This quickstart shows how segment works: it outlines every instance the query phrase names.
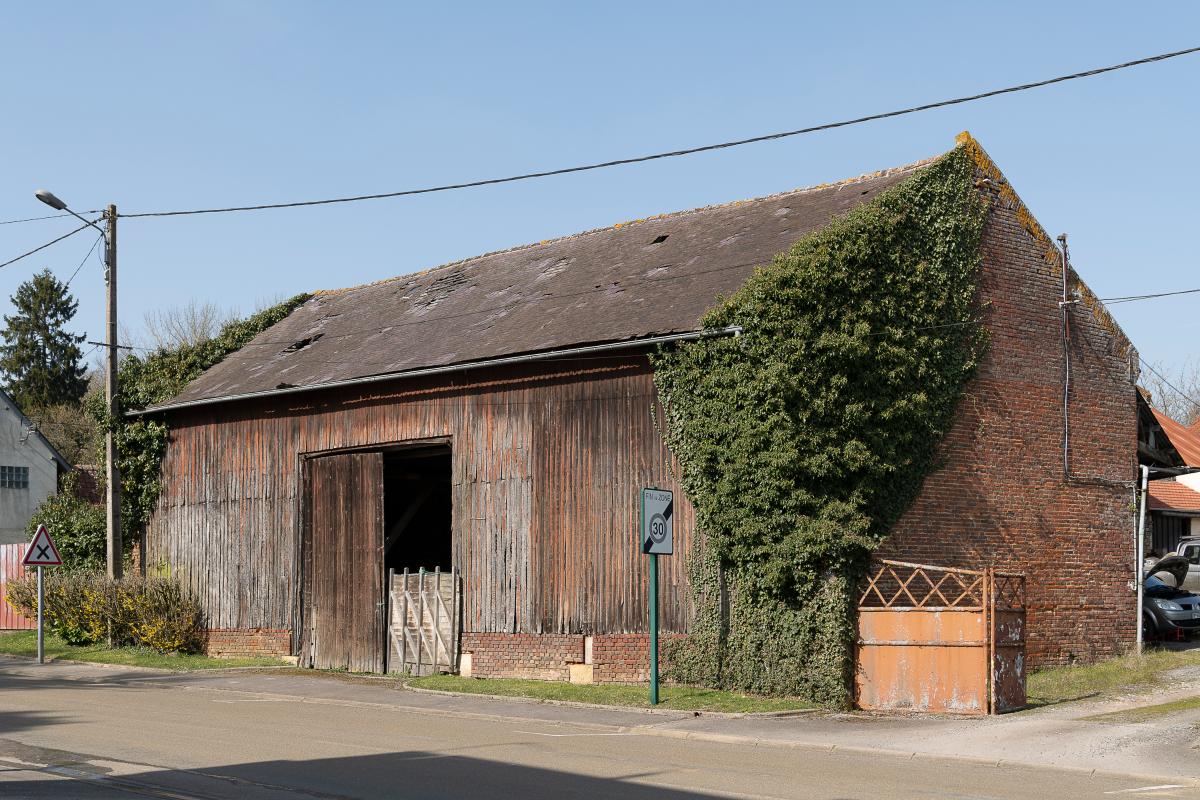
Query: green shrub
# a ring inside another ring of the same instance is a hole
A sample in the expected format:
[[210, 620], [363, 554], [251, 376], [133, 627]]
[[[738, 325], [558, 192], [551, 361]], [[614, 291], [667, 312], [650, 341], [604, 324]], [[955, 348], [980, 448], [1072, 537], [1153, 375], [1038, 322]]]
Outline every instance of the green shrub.
[[160, 652], [198, 652], [202, 641], [202, 613], [198, 600], [175, 579], [166, 577], [149, 577], [138, 585], [138, 591], [125, 593], [123, 600], [133, 637], [140, 644]]
[[[70, 644], [95, 644], [110, 641], [116, 646], [140, 645], [162, 652], [197, 652], [202, 641], [203, 619], [198, 600], [174, 578], [160, 576], [114, 581], [98, 572], [70, 572], [50, 570], [44, 576], [45, 616], [48, 629]], [[22, 580], [9, 582], [6, 600], [17, 611], [31, 619], [36, 617], [36, 577], [29, 576]]]
[[[242, 320], [229, 323], [212, 339], [169, 349], [160, 349], [146, 355], [134, 354], [121, 358], [119, 375], [120, 405], [124, 411], [140, 409], [169, 400], [203, 372], [238, 350], [260, 333], [286, 317], [296, 308], [310, 298], [310, 294], [301, 294]], [[133, 542], [145, 528], [161, 490], [160, 472], [162, 459], [166, 452], [168, 429], [165, 420], [148, 418], [110, 419], [102, 397], [89, 395], [85, 400], [85, 408], [102, 430], [112, 429], [115, 435], [122, 483], [122, 518], [127, 542]]]
[[52, 535], [66, 570], [84, 570], [103, 569], [106, 564], [106, 550], [107, 534], [105, 509], [80, 497], [78, 476], [72, 471], [64, 476], [58, 493], [47, 498], [34, 512], [27, 528], [28, 539], [31, 540], [39, 525], [45, 525]]

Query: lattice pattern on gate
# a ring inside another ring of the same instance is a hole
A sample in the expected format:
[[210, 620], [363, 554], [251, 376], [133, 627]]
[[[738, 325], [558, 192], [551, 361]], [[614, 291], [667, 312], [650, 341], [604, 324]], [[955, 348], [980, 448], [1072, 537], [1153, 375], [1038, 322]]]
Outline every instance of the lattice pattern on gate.
[[974, 570], [882, 560], [871, 565], [858, 606], [858, 637], [855, 675], [857, 703], [867, 709], [965, 713], [997, 713], [1025, 706], [1024, 658], [1025, 630], [1025, 576], [997, 571], [993, 568]]
[[874, 564], [859, 602], [860, 608], [912, 608], [931, 609], [935, 608], [980, 609], [984, 603], [985, 582], [983, 572], [970, 570], [938, 567], [896, 561], [882, 560]]

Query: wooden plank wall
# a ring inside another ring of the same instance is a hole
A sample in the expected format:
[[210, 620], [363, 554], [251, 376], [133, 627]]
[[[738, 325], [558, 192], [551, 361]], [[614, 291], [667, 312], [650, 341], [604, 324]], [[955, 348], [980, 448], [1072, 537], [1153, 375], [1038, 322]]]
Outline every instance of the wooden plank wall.
[[173, 416], [163, 475], [164, 489], [147, 534], [148, 565], [169, 565], [200, 594], [212, 627], [292, 628], [298, 609], [300, 468], [304, 454], [430, 439], [449, 439], [452, 449], [454, 567], [463, 575], [463, 630], [486, 632], [605, 633], [646, 631], [645, 559], [634, 546], [637, 491], [645, 484], [674, 489], [677, 495], [676, 556], [660, 560], [663, 591], [662, 623], [664, 630], [685, 630], [691, 613], [685, 590], [684, 565], [694, 525], [692, 510], [673, 478], [673, 461], [650, 421], [655, 389], [645, 356], [563, 360], [345, 390], [182, 411]]

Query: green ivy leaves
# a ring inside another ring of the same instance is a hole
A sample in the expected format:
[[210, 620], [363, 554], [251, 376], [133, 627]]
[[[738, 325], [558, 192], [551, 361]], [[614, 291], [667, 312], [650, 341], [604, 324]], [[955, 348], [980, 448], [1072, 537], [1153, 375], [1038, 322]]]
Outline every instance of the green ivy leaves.
[[[204, 371], [239, 349], [260, 333], [286, 317], [297, 307], [312, 297], [303, 293], [243, 320], [227, 324], [216, 337], [193, 345], [167, 350], [158, 350], [144, 357], [130, 355], [121, 362], [119, 380], [121, 406], [127, 410], [144, 408], [171, 399]], [[167, 422], [148, 418], [109, 420], [102, 403], [89, 409], [103, 427], [112, 427], [116, 434], [122, 485], [122, 515], [125, 529], [132, 532], [142, 530], [148, 521], [161, 491], [160, 471], [168, 440]], [[126, 536], [126, 542], [132, 542], [132, 536]]]
[[[739, 338], [707, 339], [666, 347], [653, 357], [656, 384], [666, 411], [666, 437], [682, 468], [682, 483], [695, 508], [707, 545], [698, 552], [693, 583], [699, 617], [691, 636], [673, 643], [670, 658], [683, 679], [757, 691], [797, 694], [838, 706], [848, 699], [853, 627], [853, 586], [869, 555], [916, 496], [986, 341], [975, 304], [979, 248], [987, 208], [973, 187], [974, 163], [957, 149], [782, 253], [703, 319], [705, 327], [744, 326]], [[704, 584], [717, 578], [727, 583], [729, 601], [723, 610]]]

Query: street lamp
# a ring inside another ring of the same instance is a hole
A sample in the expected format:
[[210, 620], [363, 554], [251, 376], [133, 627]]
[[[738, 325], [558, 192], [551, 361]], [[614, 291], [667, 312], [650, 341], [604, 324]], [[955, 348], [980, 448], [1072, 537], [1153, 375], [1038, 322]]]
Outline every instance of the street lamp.
[[113, 425], [118, 418], [119, 410], [117, 400], [118, 385], [117, 266], [116, 234], [117, 208], [111, 203], [104, 213], [106, 228], [102, 229], [68, 207], [66, 203], [45, 189], [34, 192], [37, 199], [58, 211], [65, 211], [100, 231], [106, 240], [105, 254], [107, 297], [107, 342], [108, 354], [105, 378], [106, 405], [109, 420], [105, 435], [106, 465], [106, 483], [107, 571], [110, 578], [119, 579], [123, 571], [123, 555], [120, 512], [121, 487]]

